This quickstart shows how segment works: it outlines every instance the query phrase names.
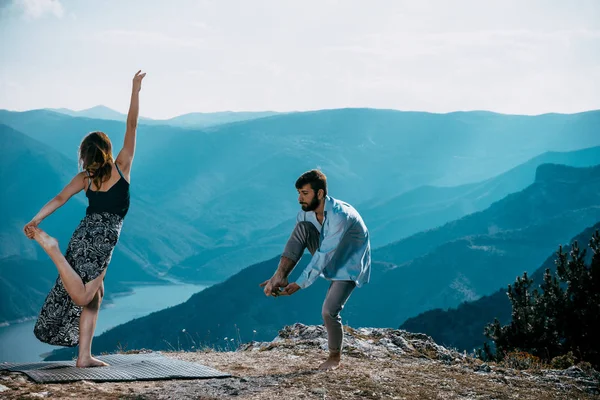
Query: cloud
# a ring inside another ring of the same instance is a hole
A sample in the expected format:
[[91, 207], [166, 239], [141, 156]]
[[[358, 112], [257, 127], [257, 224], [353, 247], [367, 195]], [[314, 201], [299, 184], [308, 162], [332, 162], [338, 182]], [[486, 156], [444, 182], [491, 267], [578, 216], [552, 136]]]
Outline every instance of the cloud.
[[204, 40], [192, 37], [174, 37], [158, 32], [123, 30], [110, 30], [101, 32], [96, 35], [97, 40], [107, 43], [126, 45], [162, 47], [200, 48], [205, 46]]
[[590, 48], [600, 46], [600, 30], [578, 29], [549, 31], [536, 30], [494, 30], [460, 31], [437, 33], [394, 32], [374, 33], [355, 37], [348, 42], [335, 46], [326, 46], [321, 49], [324, 54], [333, 53], [336, 60], [342, 59], [346, 65], [361, 66], [353, 69], [359, 71], [370, 87], [380, 87], [391, 81], [397, 80], [402, 81], [408, 74], [414, 79], [426, 76], [428, 81], [442, 77], [446, 80], [462, 79], [463, 84], [484, 76], [490, 84], [501, 77], [511, 80], [530, 79], [543, 73], [561, 74], [565, 77], [572, 76], [572, 70], [576, 67], [579, 72], [597, 68], [598, 60], [592, 56], [586, 56]]
[[198, 69], [193, 69], [191, 70], [186, 70], [185, 73], [187, 76], [194, 77], [198, 77], [203, 78], [209, 76], [209, 75], [206, 71]]
[[443, 32], [438, 33], [402, 32], [389, 32], [369, 34], [359, 37], [355, 43], [335, 46], [325, 46], [324, 51], [344, 52], [371, 55], [376, 55], [398, 57], [409, 57], [427, 54], [438, 54], [454, 52], [464, 49], [488, 49], [493, 48], [538, 49], [543, 45], [568, 45], [574, 41], [585, 40], [600, 40], [600, 30], [573, 29], [571, 30], [541, 31], [519, 30], [492, 30]]
[[5, 90], [19, 90], [23, 89], [21, 85], [18, 82], [12, 81], [5, 79], [0, 78], [0, 89]]
[[60, 0], [15, 0], [13, 5], [22, 11], [27, 18], [38, 19], [48, 14], [53, 15], [58, 18], [62, 18], [65, 12]]
[[190, 23], [190, 25], [191, 27], [206, 31], [211, 30], [211, 28], [207, 23], [200, 21], [194, 21]]

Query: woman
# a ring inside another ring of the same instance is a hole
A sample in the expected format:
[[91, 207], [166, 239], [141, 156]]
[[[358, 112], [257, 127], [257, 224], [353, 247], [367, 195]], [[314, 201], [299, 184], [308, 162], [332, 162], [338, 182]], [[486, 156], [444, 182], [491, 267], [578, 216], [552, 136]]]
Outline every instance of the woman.
[[[42, 308], [33, 332], [38, 339], [49, 344], [73, 347], [80, 343], [76, 367], [91, 367], [108, 365], [91, 356], [91, 345], [99, 309], [104, 293], [103, 280], [115, 246], [118, 240], [124, 218], [127, 213], [130, 201], [129, 192], [130, 172], [135, 150], [136, 132], [139, 109], [139, 96], [142, 80], [146, 74], [138, 71], [134, 77], [126, 130], [123, 147], [114, 161], [112, 153], [112, 145], [107, 135], [101, 132], [92, 132], [83, 139], [79, 149], [79, 160], [83, 169], [58, 195], [45, 205], [31, 221], [24, 226], [24, 233], [31, 239], [35, 239], [56, 265], [59, 275]], [[89, 203], [86, 213], [69, 242], [65, 256], [61, 254], [57, 241], [38, 227], [40, 222], [82, 190], [86, 191]]]

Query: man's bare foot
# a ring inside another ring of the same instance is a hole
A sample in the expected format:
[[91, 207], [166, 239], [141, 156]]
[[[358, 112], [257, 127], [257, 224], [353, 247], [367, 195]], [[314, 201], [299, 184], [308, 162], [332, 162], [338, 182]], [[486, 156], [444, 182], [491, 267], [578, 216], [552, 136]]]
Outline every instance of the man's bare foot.
[[340, 360], [341, 358], [340, 353], [331, 353], [326, 361], [319, 366], [319, 370], [333, 370], [339, 367], [340, 365]]
[[79, 357], [76, 362], [76, 367], [81, 368], [96, 367], [109, 366], [109, 364], [90, 356], [91, 357]]
[[58, 241], [39, 228], [34, 228], [34, 240], [36, 240], [45, 251], [47, 251], [59, 248]]

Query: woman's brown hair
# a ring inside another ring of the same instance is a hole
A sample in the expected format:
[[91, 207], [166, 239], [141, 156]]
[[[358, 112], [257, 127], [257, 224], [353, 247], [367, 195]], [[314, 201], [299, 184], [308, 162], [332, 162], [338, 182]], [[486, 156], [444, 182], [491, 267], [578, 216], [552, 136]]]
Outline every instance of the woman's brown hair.
[[112, 145], [110, 140], [106, 134], [98, 131], [88, 134], [81, 143], [79, 150], [79, 161], [82, 169], [87, 171], [93, 182], [98, 191], [103, 183], [111, 178], [113, 158], [112, 153]]

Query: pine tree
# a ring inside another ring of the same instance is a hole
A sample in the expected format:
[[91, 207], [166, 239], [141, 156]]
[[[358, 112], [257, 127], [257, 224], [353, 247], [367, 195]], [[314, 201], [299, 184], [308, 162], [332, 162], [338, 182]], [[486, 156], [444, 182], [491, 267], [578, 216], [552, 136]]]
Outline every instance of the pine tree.
[[488, 358], [491, 359], [503, 358], [506, 353], [516, 348], [524, 350], [529, 349], [531, 340], [534, 321], [533, 308], [533, 298], [530, 290], [533, 280], [528, 277], [527, 273], [524, 273], [523, 277], [518, 277], [514, 285], [509, 285], [507, 294], [512, 304], [512, 319], [510, 325], [502, 327], [497, 319], [485, 328], [485, 335], [493, 340], [496, 348], [496, 357], [491, 353], [489, 347], [484, 349]]
[[589, 266], [585, 264], [586, 250], [580, 250], [577, 241], [572, 245], [570, 253], [566, 254], [561, 246], [557, 252], [555, 277], [547, 268], [539, 289], [531, 290], [533, 282], [526, 273], [515, 281], [514, 285], [509, 285], [507, 293], [512, 305], [512, 319], [509, 325], [501, 326], [497, 319], [485, 327], [484, 334], [495, 343], [495, 355], [488, 343], [484, 344], [483, 352], [486, 358], [500, 360], [509, 352], [517, 350], [524, 351], [547, 361], [557, 356], [572, 352], [578, 360], [587, 361], [596, 367], [600, 367], [600, 234], [597, 230], [588, 244], [594, 255]]
[[564, 294], [560, 287], [559, 282], [556, 277], [552, 276], [550, 269], [546, 269], [544, 275], [542, 284], [540, 286], [541, 294], [536, 290], [534, 291], [535, 297], [535, 302], [534, 307], [535, 311], [533, 335], [537, 339], [537, 343], [533, 346], [535, 355], [543, 359], [550, 359], [563, 353], [563, 347], [564, 341], [561, 335], [561, 317], [564, 312]]

